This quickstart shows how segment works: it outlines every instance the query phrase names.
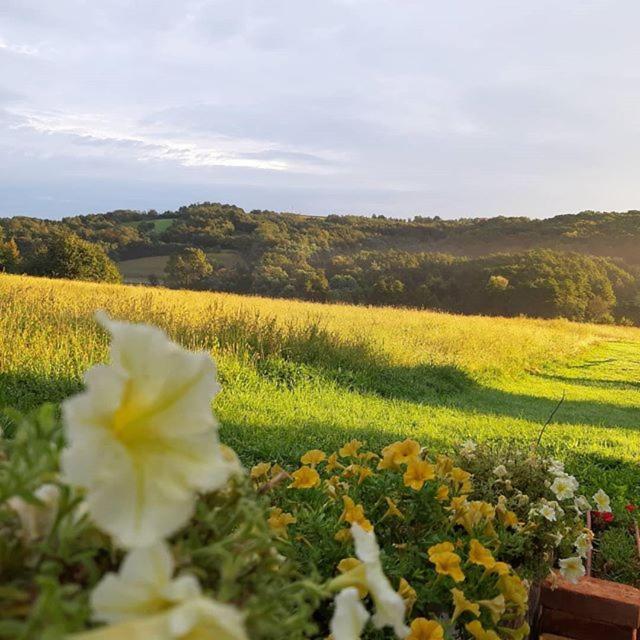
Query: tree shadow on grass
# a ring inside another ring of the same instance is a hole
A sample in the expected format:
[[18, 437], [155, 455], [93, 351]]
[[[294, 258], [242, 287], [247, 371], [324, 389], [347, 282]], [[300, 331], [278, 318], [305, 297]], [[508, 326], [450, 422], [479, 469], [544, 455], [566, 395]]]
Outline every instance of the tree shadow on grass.
[[551, 374], [535, 373], [536, 377], [545, 379], [558, 381], [560, 383], [575, 384], [584, 386], [608, 389], [619, 389], [623, 390], [640, 388], [640, 381], [616, 379], [603, 379], [583, 377], [574, 377]]
[[47, 402], [58, 403], [82, 388], [82, 384], [79, 380], [58, 376], [37, 375], [30, 372], [0, 372], [0, 408], [10, 407], [23, 411], [31, 409]]

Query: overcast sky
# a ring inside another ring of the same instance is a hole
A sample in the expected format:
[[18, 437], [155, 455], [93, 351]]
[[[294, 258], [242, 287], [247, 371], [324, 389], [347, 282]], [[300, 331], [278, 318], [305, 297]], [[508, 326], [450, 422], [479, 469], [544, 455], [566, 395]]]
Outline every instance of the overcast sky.
[[232, 202], [244, 207], [319, 213], [464, 216], [517, 215], [545, 216], [588, 209], [623, 210], [640, 207], [640, 5], [638, 1], [537, 0], [530, 2], [487, 0], [333, 0], [0, 0], [0, 215], [25, 214], [52, 217], [122, 208], [163, 210], [202, 200]]

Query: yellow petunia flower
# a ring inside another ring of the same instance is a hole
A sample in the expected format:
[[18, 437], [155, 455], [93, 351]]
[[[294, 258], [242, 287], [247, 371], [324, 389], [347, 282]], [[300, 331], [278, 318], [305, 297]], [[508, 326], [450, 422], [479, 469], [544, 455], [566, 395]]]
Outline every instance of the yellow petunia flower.
[[360, 441], [354, 439], [347, 443], [339, 449], [338, 453], [340, 457], [353, 457], [357, 455], [358, 450], [362, 447], [364, 443]]
[[291, 474], [294, 481], [289, 486], [289, 488], [304, 489], [310, 489], [319, 486], [320, 482], [320, 477], [317, 471], [311, 467], [303, 466]]
[[496, 561], [494, 565], [489, 572], [492, 574], [496, 574], [500, 576], [509, 574], [511, 569], [510, 565], [504, 562]]
[[496, 563], [496, 561], [490, 550], [485, 547], [476, 539], [472, 539], [470, 542], [469, 555], [469, 560], [473, 563], [484, 567], [489, 570], [493, 569]]
[[394, 500], [388, 497], [384, 497], [388, 505], [388, 508], [384, 515], [383, 514], [382, 521], [388, 517], [397, 517], [404, 520], [404, 516], [397, 506]]
[[414, 605], [417, 600], [417, 594], [415, 590], [408, 582], [405, 578], [401, 578], [399, 584], [397, 592], [403, 599], [405, 603], [406, 613], [409, 615]]
[[[466, 530], [470, 534], [481, 525], [488, 525], [495, 516], [495, 510], [493, 506], [486, 502], [480, 501], [473, 501], [466, 504], [466, 508], [463, 509], [461, 514], [456, 516], [453, 521], [457, 524], [461, 524]], [[489, 536], [492, 531], [491, 527], [486, 532]]]
[[197, 492], [221, 489], [236, 470], [235, 465], [226, 460], [220, 448], [217, 423], [211, 411], [211, 403], [220, 388], [216, 378], [216, 366], [208, 353], [191, 352], [170, 341], [164, 332], [155, 327], [114, 321], [102, 313], [98, 320], [111, 333], [110, 364], [93, 366], [85, 375], [85, 390], [63, 402], [63, 422], [67, 447], [62, 454], [61, 464], [65, 483], [84, 488], [88, 513], [98, 527], [113, 537], [122, 546], [131, 548], [149, 546], [173, 533], [187, 522], [193, 513]]
[[529, 637], [530, 631], [530, 627], [528, 623], [524, 622], [519, 628], [513, 629], [502, 627], [499, 629], [511, 640], [524, 640]]
[[357, 476], [358, 478], [358, 485], [362, 484], [363, 481], [368, 477], [374, 475], [372, 470], [370, 468], [357, 464], [352, 464], [344, 469], [343, 473], [344, 477], [349, 478]]
[[365, 531], [369, 532], [373, 530], [373, 526], [369, 520], [365, 516], [364, 509], [361, 504], [356, 505], [352, 499], [348, 496], [343, 496], [344, 510], [340, 517], [340, 521], [344, 521], [350, 524], [359, 524]]
[[500, 594], [499, 595], [489, 600], [479, 600], [478, 603], [481, 607], [488, 609], [494, 624], [498, 623], [505, 611], [506, 603], [504, 595]]
[[446, 502], [449, 498], [449, 488], [445, 485], [440, 485], [436, 493], [436, 499], [441, 502]]
[[432, 480], [435, 476], [435, 469], [433, 465], [425, 461], [419, 460], [413, 460], [408, 463], [407, 468], [403, 476], [403, 481], [405, 485], [418, 492], [424, 485], [425, 481]]
[[316, 449], [307, 451], [300, 459], [300, 462], [304, 465], [308, 465], [315, 466], [321, 462], [326, 459], [326, 455], [323, 451]]
[[526, 611], [528, 599], [528, 591], [527, 589], [519, 577], [515, 575], [501, 575], [498, 579], [497, 586], [507, 602], [515, 604], [519, 611], [523, 613]]
[[428, 555], [430, 559], [434, 555], [441, 553], [452, 552], [455, 550], [455, 546], [450, 542], [446, 541], [432, 546], [428, 549]]
[[463, 591], [453, 587], [450, 591], [453, 597], [454, 609], [452, 617], [452, 622], [456, 620], [461, 615], [466, 612], [472, 613], [477, 618], [480, 614], [480, 608], [479, 604], [469, 601], [465, 596]]
[[456, 582], [461, 582], [465, 580], [465, 576], [461, 569], [460, 564], [461, 561], [460, 556], [452, 552], [442, 552], [431, 555], [429, 559], [435, 566], [436, 572], [441, 575], [446, 575], [451, 577]]
[[250, 477], [255, 480], [259, 479], [263, 477], [268, 473], [271, 468], [271, 463], [267, 462], [262, 462], [253, 466], [250, 471]]
[[334, 539], [339, 542], [345, 543], [351, 540], [351, 530], [347, 528], [344, 528], [339, 530], [334, 536]]
[[417, 441], [410, 439], [406, 439], [403, 441], [399, 441], [385, 447], [382, 451], [382, 458], [378, 465], [378, 469], [385, 469], [396, 470], [402, 465], [418, 459], [421, 449], [420, 445]]
[[444, 477], [451, 472], [454, 467], [453, 461], [449, 456], [441, 455], [436, 455], [436, 473], [439, 478], [443, 478]]
[[410, 632], [406, 639], [407, 640], [443, 640], [444, 636], [444, 629], [438, 622], [424, 618], [415, 618], [411, 623], [410, 628]]
[[453, 467], [449, 473], [449, 477], [453, 483], [455, 491], [458, 493], [465, 494], [470, 493], [473, 487], [471, 482], [472, 474], [458, 467]]
[[466, 630], [472, 635], [475, 640], [500, 640], [500, 636], [496, 632], [492, 630], [485, 630], [479, 621], [475, 620], [465, 625]]
[[280, 508], [275, 507], [270, 510], [270, 515], [268, 519], [268, 523], [272, 531], [278, 536], [287, 539], [288, 535], [287, 529], [288, 525], [296, 523], [297, 519], [291, 513], [285, 512]]
[[343, 469], [342, 465], [338, 461], [338, 457], [336, 453], [332, 453], [327, 459], [327, 462], [324, 469], [328, 472], [332, 472], [336, 469]]
[[336, 567], [341, 574], [350, 574], [350, 578], [353, 582], [352, 583], [358, 590], [359, 596], [361, 599], [366, 597], [368, 593], [368, 589], [366, 583], [365, 568], [363, 562], [357, 558], [349, 557], [341, 560]]

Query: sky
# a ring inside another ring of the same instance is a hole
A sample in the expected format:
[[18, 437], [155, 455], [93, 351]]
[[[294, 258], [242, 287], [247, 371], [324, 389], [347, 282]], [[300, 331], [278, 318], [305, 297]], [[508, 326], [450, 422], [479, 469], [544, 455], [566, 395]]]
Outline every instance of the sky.
[[576, 0], [521, 2], [490, 0], [65, 0], [0, 0], [0, 215], [32, 215], [50, 218], [122, 208], [167, 210], [196, 201], [231, 202], [249, 210], [256, 208], [319, 214], [382, 214], [396, 217], [524, 215], [542, 217], [585, 210], [623, 210], [640, 208], [640, 37], [640, 4], [635, 0], [600, 1]]

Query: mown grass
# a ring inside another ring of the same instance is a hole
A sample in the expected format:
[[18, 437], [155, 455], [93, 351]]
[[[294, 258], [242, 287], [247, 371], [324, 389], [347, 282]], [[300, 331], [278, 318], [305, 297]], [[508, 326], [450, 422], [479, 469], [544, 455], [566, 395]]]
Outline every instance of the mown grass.
[[0, 404], [28, 408], [47, 400], [57, 401], [81, 387], [82, 373], [91, 365], [106, 358], [107, 338], [92, 319], [95, 309], [105, 309], [115, 317], [158, 324], [187, 347], [212, 351], [218, 362], [224, 389], [215, 403], [224, 440], [236, 448], [247, 464], [263, 458], [292, 461], [309, 447], [330, 448], [356, 436], [374, 446], [411, 434], [428, 446], [446, 449], [467, 437], [483, 440], [505, 438], [531, 444], [563, 394], [565, 399], [543, 439], [543, 444], [564, 459], [590, 490], [605, 484], [618, 502], [640, 499], [640, 329], [575, 324], [564, 321], [467, 317], [412, 310], [325, 305], [218, 294], [59, 281], [2, 275], [0, 279]]

